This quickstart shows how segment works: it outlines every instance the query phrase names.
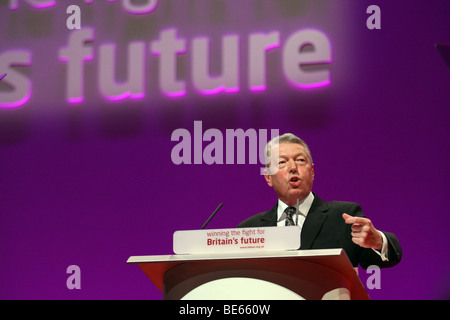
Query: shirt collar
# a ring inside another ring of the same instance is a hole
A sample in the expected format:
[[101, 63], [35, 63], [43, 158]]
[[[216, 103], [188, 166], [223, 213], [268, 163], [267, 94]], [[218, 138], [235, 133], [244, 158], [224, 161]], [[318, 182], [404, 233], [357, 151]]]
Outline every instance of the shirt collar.
[[[314, 195], [311, 191], [305, 199], [299, 203], [299, 214], [304, 215], [302, 216], [306, 217], [312, 205], [314, 199]], [[288, 206], [288, 205], [279, 199], [278, 198], [277, 215], [277, 221], [280, 221], [285, 219], [285, 215], [283, 215], [284, 211]]]

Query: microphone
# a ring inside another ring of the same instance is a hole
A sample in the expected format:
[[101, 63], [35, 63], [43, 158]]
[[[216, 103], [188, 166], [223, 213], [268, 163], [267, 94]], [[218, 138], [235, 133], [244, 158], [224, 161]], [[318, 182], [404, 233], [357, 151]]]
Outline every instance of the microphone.
[[204, 229], [206, 226], [211, 220], [223, 205], [223, 203], [220, 203], [219, 205], [209, 218], [207, 220], [204, 224], [201, 229]]

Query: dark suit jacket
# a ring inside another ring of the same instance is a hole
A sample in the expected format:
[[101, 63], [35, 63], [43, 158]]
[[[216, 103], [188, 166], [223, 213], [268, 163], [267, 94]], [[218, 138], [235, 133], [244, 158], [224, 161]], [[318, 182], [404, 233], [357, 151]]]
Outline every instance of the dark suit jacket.
[[[400, 262], [402, 255], [402, 249], [396, 236], [393, 233], [383, 232], [388, 240], [388, 261], [382, 261], [381, 257], [371, 249], [363, 248], [353, 243], [351, 233], [351, 225], [345, 223], [342, 214], [346, 213], [353, 216], [365, 217], [360, 206], [357, 203], [336, 201], [326, 202], [322, 200], [314, 194], [315, 198], [305, 220], [301, 233], [301, 250], [308, 249], [320, 249], [343, 248], [355, 268], [358, 264], [365, 269], [371, 265], [376, 265], [381, 268], [393, 266]], [[237, 228], [261, 227], [277, 226], [277, 203], [271, 210], [257, 214], [240, 223]]]

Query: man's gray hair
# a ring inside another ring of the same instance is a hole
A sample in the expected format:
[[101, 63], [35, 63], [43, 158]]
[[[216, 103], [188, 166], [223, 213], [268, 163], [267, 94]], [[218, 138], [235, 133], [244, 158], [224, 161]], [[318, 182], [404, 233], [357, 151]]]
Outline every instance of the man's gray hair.
[[270, 167], [270, 161], [267, 161], [270, 159], [272, 146], [275, 145], [282, 143], [287, 143], [298, 144], [302, 145], [305, 149], [310, 160], [312, 164], [314, 162], [313, 161], [310, 150], [306, 142], [300, 138], [291, 133], [286, 133], [284, 134], [276, 137], [269, 141], [266, 145], [265, 151], [266, 161], [266, 167]]

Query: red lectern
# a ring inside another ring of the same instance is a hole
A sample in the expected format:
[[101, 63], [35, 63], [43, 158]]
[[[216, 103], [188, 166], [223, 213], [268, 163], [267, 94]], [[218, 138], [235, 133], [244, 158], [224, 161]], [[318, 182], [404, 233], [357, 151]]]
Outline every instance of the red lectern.
[[276, 251], [237, 253], [202, 254], [146, 256], [133, 256], [128, 259], [127, 264], [137, 264], [157, 287], [162, 293], [164, 299], [244, 300], [309, 299], [315, 300], [328, 299], [344, 300], [351, 299], [370, 299], [343, 249], [324, 249], [322, 250]]

